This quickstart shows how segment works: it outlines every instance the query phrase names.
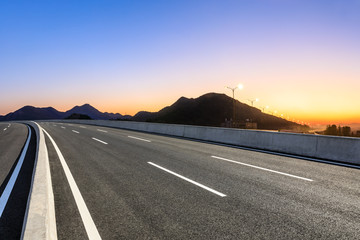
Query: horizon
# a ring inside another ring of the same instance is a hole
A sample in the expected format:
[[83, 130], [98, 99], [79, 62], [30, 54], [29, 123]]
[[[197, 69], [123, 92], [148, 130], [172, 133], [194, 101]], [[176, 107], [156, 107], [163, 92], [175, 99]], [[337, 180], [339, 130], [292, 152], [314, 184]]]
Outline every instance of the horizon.
[[253, 105], [258, 108], [269, 106], [268, 113], [275, 112], [295, 120], [313, 125], [346, 124], [360, 123], [360, 97], [357, 92], [360, 87], [360, 43], [360, 30], [358, 26], [360, 6], [360, 1], [311, 1], [291, 2], [270, 0], [266, 1], [188, 1], [176, 2], [156, 1], [116, 2], [88, 1], [84, 4], [70, 1], [51, 1], [24, 2], [1, 1], [0, 6], [0, 30], [2, 37], [0, 41], [0, 77], [2, 85], [0, 93], [0, 115], [5, 115], [27, 105], [41, 107], [45, 104], [64, 112], [81, 103], [88, 103], [100, 111], [132, 116], [140, 111], [155, 112], [173, 103], [181, 97], [196, 98], [208, 92], [224, 93], [232, 98], [232, 92], [223, 86], [235, 87], [240, 83], [244, 85], [244, 89], [235, 91], [235, 99], [251, 106], [250, 100], [261, 99]]
[[[275, 114], [271, 112], [265, 112], [264, 113], [262, 109], [256, 108], [258, 109], [263, 113], [275, 116], [276, 117], [280, 118], [300, 124], [304, 125], [308, 125], [313, 129], [311, 130], [316, 130], [318, 131], [323, 130], [328, 126], [334, 125], [334, 124], [338, 126], [350, 126], [352, 129], [352, 131], [360, 130], [360, 122], [350, 122], [346, 123], [342, 122], [321, 122], [311, 123], [301, 122], [297, 120], [286, 119], [278, 114]], [[53, 106], [38, 106], [26, 105], [19, 108], [4, 115], [0, 114], [0, 116], [4, 116], [10, 113], [12, 113], [24, 107], [46, 108], [53, 108], [58, 111], [61, 112], [65, 112], [70, 110], [76, 107], [81, 107], [85, 105], [89, 105], [99, 111], [103, 113], [120, 114], [123, 116], [129, 116], [134, 117], [137, 113], [142, 112], [150, 112], [146, 110], [140, 110], [136, 112], [134, 113], [136, 114], [126, 114], [119, 112], [110, 112], [104, 111], [101, 109], [90, 103], [82, 103], [84, 104], [79, 104], [73, 105], [73, 106], [66, 109], [59, 109]], [[158, 110], [154, 112], [157, 112], [164, 108], [168, 107], [175, 103], [174, 101], [172, 104], [165, 106], [162, 107]], [[240, 103], [246, 104], [251, 107], [252, 106], [248, 103], [239, 101], [241, 102]], [[211, 93], [206, 93], [199, 96], [197, 98], [202, 96]], [[183, 96], [179, 98], [179, 99], [183, 97], [188, 97]], [[196, 99], [194, 98], [188, 98], [189, 99]], [[220, 93], [214, 93], [217, 94], [222, 94]]]

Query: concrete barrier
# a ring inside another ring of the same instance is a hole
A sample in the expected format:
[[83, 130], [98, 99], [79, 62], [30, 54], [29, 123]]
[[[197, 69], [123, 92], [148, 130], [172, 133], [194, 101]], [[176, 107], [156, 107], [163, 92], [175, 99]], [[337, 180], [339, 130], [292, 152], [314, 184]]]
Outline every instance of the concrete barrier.
[[174, 136], [234, 145], [239, 146], [276, 152], [333, 161], [355, 164], [360, 165], [360, 138], [340, 137], [312, 135], [291, 133], [273, 132], [268, 131], [250, 130], [222, 128], [182, 125], [138, 122], [122, 121], [90, 120], [60, 120], [60, 122], [68, 122], [118, 128], [153, 133], [169, 135]]
[[57, 234], [55, 216], [54, 196], [53, 194], [49, 163], [47, 147], [46, 147], [44, 134], [40, 127], [36, 123], [30, 122], [25, 123], [30, 125], [35, 129], [37, 138], [37, 150], [32, 183], [28, 200], [27, 209], [24, 220], [21, 239], [57, 240]]

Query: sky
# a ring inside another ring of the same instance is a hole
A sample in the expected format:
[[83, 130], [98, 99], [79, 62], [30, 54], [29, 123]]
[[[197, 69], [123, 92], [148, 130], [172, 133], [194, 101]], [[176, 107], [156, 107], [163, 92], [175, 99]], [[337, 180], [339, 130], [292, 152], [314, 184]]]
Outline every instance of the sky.
[[101, 111], [133, 115], [139, 111], [157, 111], [173, 103], [182, 96], [195, 98], [209, 92], [232, 94], [225, 86], [234, 87], [241, 83], [245, 88], [235, 91], [235, 99], [248, 104], [252, 99], [259, 98], [253, 105], [258, 108], [269, 106], [266, 112], [281, 115], [289, 119], [313, 124], [360, 123], [360, 0], [217, 0], [132, 1], [122, 0], [82, 1], [64, 0], [40, 1], [0, 0], [0, 116], [28, 105], [43, 107], [51, 106], [60, 111], [66, 111], [74, 106], [89, 103]]

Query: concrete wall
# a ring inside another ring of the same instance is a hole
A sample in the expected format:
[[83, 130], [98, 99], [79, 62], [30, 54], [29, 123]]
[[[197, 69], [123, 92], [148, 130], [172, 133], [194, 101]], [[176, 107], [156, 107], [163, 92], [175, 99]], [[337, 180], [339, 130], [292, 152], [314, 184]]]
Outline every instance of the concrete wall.
[[354, 164], [360, 164], [360, 139], [356, 138], [350, 138], [327, 136], [312, 135], [289, 133], [273, 132], [253, 130], [248, 130], [224, 128], [207, 127], [183, 125], [151, 123], [120, 121], [92, 120], [60, 120], [63, 122], [68, 122], [126, 129], [182, 137], [228, 144], [239, 146], [266, 150], [302, 156], [342, 162]]

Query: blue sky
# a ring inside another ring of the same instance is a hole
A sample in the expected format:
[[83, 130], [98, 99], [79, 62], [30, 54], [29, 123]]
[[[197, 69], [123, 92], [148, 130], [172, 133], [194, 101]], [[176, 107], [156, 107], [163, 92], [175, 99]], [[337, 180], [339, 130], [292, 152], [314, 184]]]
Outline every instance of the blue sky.
[[[360, 66], [360, 29], [360, 1], [301, 1], [279, 0], [247, 1], [196, 1], [0, 1], [0, 12], [0, 114], [5, 114], [26, 105], [53, 106], [60, 110], [66, 110], [75, 105], [90, 103], [101, 110], [131, 114], [141, 110], [157, 111], [182, 96], [197, 97], [208, 92], [225, 92], [224, 85], [236, 85], [241, 81], [246, 88], [238, 95], [238, 100], [246, 102], [248, 98], [261, 98], [263, 105], [268, 105], [277, 110], [304, 120], [320, 121], [316, 114], [321, 110], [330, 120], [346, 111], [347, 117], [356, 120], [360, 115], [351, 109], [359, 109], [359, 98], [353, 89], [359, 88]], [[336, 109], [326, 109], [326, 104], [336, 105]], [[350, 109], [349, 102], [355, 103]]]

